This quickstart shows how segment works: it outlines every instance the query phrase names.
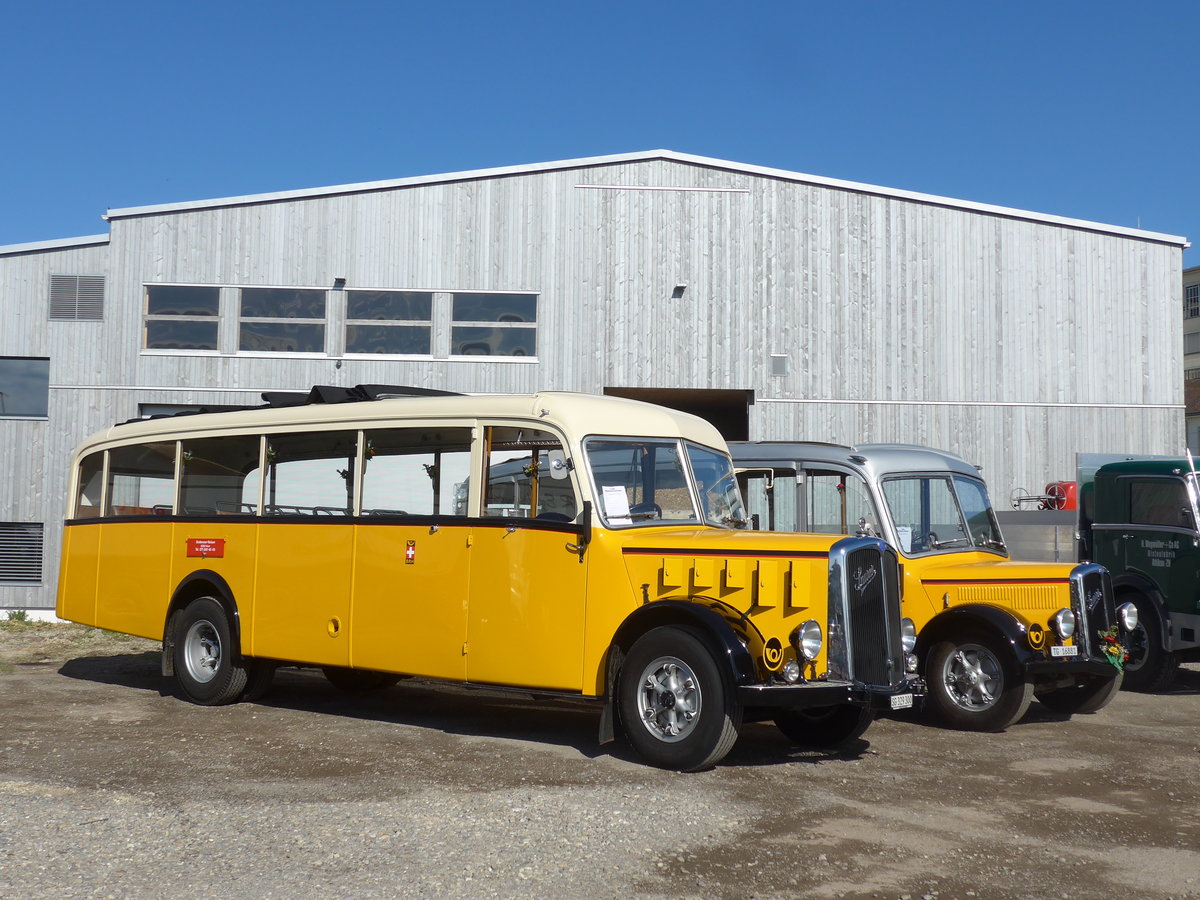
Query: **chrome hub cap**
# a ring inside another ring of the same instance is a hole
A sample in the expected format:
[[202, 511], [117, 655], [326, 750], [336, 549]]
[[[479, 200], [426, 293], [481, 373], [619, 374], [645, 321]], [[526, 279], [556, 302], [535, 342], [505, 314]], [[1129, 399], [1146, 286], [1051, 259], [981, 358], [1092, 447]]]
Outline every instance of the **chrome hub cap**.
[[207, 683], [214, 678], [221, 662], [222, 649], [219, 635], [213, 624], [206, 620], [202, 620], [193, 624], [188, 630], [184, 639], [184, 662], [190, 677], [196, 682]]
[[1003, 688], [1003, 672], [999, 662], [991, 652], [980, 645], [968, 644], [959, 648], [946, 660], [942, 675], [950, 699], [962, 709], [974, 712], [984, 710], [996, 703]]
[[666, 742], [674, 742], [684, 739], [692, 731], [699, 719], [702, 701], [701, 692], [695, 674], [686, 663], [675, 657], [660, 657], [647, 665], [641, 676], [637, 702], [640, 719], [645, 728], [657, 739]]
[[1149, 634], [1140, 620], [1129, 636], [1128, 645], [1128, 658], [1125, 662], [1124, 668], [1129, 671], [1137, 671], [1144, 665], [1149, 653]]

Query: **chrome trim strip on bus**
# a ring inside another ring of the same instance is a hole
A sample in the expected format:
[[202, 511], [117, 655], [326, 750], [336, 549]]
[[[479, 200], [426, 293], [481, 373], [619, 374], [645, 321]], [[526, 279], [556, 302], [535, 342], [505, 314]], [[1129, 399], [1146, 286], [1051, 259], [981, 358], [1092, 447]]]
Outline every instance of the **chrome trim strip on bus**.
[[400, 527], [459, 527], [515, 529], [527, 529], [575, 534], [580, 534], [585, 530], [582, 524], [525, 518], [507, 518], [491, 517], [485, 518], [418, 516], [320, 516], [304, 515], [260, 516], [249, 514], [170, 516], [151, 515], [65, 519], [64, 526], [79, 527], [93, 524], [148, 523], [180, 525], [205, 524], [245, 525], [249, 524], [324, 525], [346, 525]]

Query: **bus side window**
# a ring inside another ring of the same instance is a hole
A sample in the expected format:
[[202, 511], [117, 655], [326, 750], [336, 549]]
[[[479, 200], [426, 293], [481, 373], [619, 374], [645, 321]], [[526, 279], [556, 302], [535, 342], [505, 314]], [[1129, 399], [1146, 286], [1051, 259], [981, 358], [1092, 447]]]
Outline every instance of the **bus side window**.
[[77, 492], [73, 518], [94, 518], [100, 516], [103, 484], [103, 451], [89, 455], [81, 461], [78, 473]]
[[287, 433], [268, 436], [266, 479], [263, 514], [267, 516], [284, 515], [350, 515], [353, 509], [357, 450], [357, 431], [317, 431], [309, 433]]
[[[751, 471], [739, 476], [749, 516], [757, 516], [759, 530], [794, 532], [802, 530], [798, 515], [797, 500], [797, 474], [795, 469], [774, 469], [770, 479], [765, 472]], [[772, 485], [768, 491], [768, 482]]]
[[174, 505], [174, 474], [176, 445], [174, 441], [119, 447], [109, 450], [109, 477], [106, 516], [135, 516], [152, 515], [163, 509], [170, 510]]
[[541, 518], [546, 521], [570, 522], [576, 518], [579, 510], [571, 477], [556, 479], [550, 476], [550, 452], [562, 454], [564, 449], [557, 435], [541, 430], [517, 427], [489, 427], [489, 434], [486, 489], [482, 514], [486, 516]]
[[183, 515], [252, 514], [257, 512], [260, 477], [259, 462], [261, 439], [256, 435], [236, 435], [227, 437], [184, 440], [182, 444], [182, 472], [180, 496], [180, 510]]
[[880, 521], [864, 482], [856, 475], [835, 471], [806, 470], [806, 478], [809, 531], [834, 534], [855, 534], [861, 518], [877, 533]]
[[466, 515], [464, 486], [469, 477], [472, 431], [465, 427], [436, 427], [375, 430], [366, 432], [364, 459], [362, 511], [364, 515], [428, 516], [433, 515]]

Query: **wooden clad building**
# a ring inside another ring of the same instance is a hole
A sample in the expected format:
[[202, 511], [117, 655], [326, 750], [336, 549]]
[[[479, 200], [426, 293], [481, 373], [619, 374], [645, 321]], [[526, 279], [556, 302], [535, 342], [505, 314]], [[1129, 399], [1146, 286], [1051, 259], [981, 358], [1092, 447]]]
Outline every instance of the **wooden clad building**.
[[52, 608], [70, 451], [86, 434], [120, 420], [175, 408], [253, 403], [264, 390], [296, 390], [316, 384], [403, 384], [468, 392], [529, 392], [542, 389], [608, 392], [663, 402], [709, 416], [729, 438], [920, 443], [954, 451], [981, 465], [1000, 506], [1016, 487], [1038, 492], [1046, 481], [1071, 477], [1076, 452], [1176, 453], [1184, 447], [1181, 316], [1184, 238], [662, 151], [109, 211], [107, 235], [0, 247], [0, 457], [9, 462], [0, 484], [0, 608]]

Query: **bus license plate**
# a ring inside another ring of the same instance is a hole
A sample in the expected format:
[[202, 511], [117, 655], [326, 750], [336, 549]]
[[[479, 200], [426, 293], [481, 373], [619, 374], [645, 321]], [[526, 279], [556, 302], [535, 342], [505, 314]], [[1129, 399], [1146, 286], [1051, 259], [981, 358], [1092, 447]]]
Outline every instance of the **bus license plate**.
[[1077, 655], [1079, 649], [1075, 646], [1051, 646], [1051, 653], [1052, 657], [1072, 657]]
[[892, 710], [911, 708], [913, 705], [913, 693], [895, 694], [890, 699]]

